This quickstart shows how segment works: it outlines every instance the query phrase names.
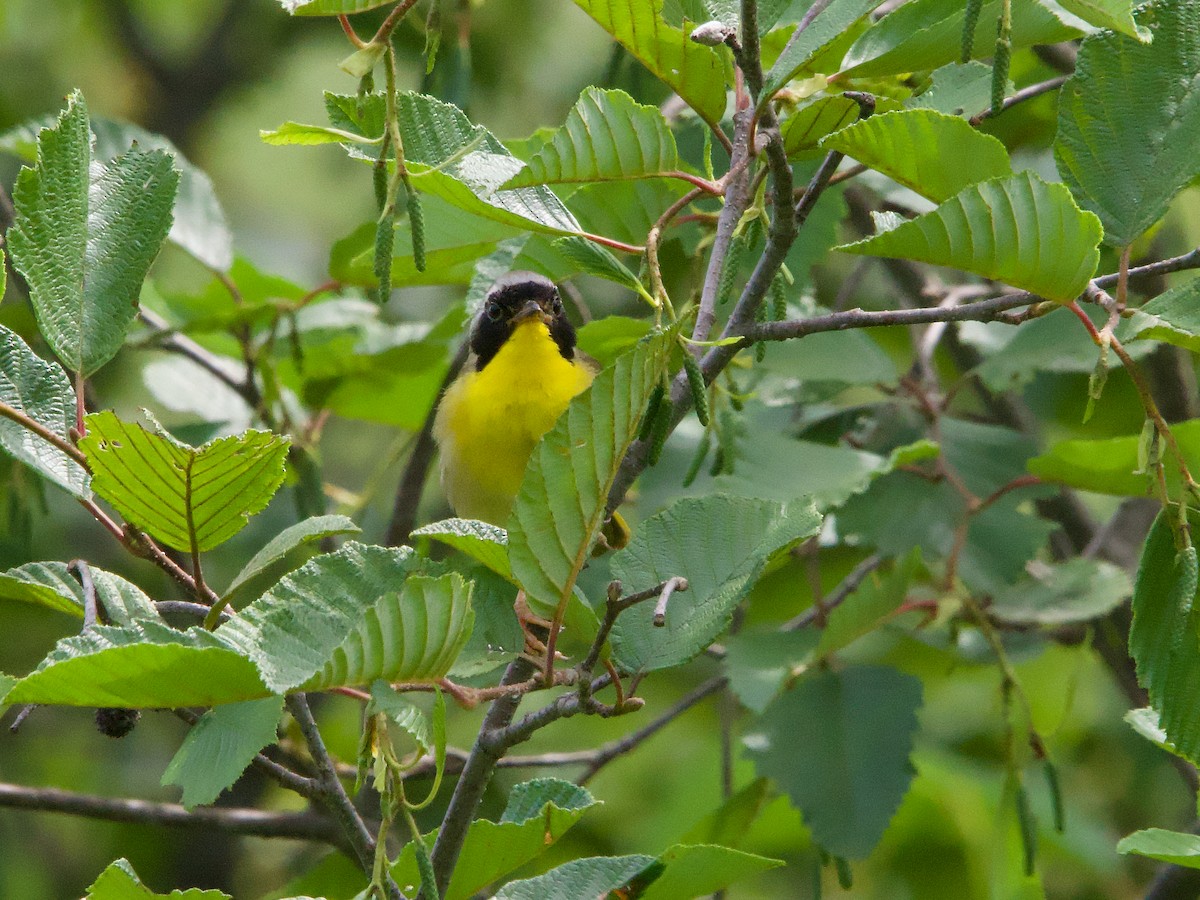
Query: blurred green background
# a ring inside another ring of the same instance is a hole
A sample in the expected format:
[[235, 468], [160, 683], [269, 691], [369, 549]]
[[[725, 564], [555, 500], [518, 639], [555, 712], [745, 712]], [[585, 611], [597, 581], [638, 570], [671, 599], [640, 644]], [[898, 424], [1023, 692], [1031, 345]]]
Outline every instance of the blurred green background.
[[[374, 215], [369, 174], [337, 148], [280, 148], [263, 145], [257, 134], [286, 120], [322, 122], [322, 90], [354, 91], [354, 81], [335, 67], [349, 48], [334, 19], [290, 19], [273, 0], [1, 0], [0, 5], [0, 130], [59, 109], [70, 89], [82, 88], [93, 114], [128, 120], [168, 136], [212, 179], [234, 231], [236, 250], [260, 268], [312, 288], [324, 280], [330, 245]], [[882, 844], [856, 874], [849, 896], [868, 898], [981, 898], [993, 895], [1000, 832], [1011, 821], [998, 813], [1003, 776], [1002, 715], [994, 666], [971, 664], [898, 628], [856, 645], [851, 656], [889, 663], [924, 679], [926, 699], [914, 762], [919, 774]], [[1196, 815], [1189, 794], [1165, 756], [1121, 722], [1127, 703], [1090, 647], [1035, 644], [1017, 658], [1062, 779], [1068, 820], [1065, 835], [1041, 829], [1042, 862], [1049, 896], [1071, 900], [1139, 897], [1154, 866], [1115, 853], [1116, 840], [1139, 827], [1186, 828]], [[232, 838], [215, 832], [117, 824], [0, 807], [0, 899], [77, 898], [110, 860], [125, 855], [154, 890], [193, 886], [219, 887], [243, 899], [264, 896], [317, 861], [325, 851], [299, 843]], [[506, 140], [561, 121], [584, 86], [608, 80], [614, 58], [608, 36], [567, 0], [489, 0], [470, 9], [468, 72], [454, 61], [457, 22], [447, 21], [437, 88], [466, 102], [467, 114]], [[663, 851], [721, 801], [721, 766], [716, 709], [706, 702], [633, 754], [610, 765], [589, 786], [605, 805], [590, 813], [540, 865], [582, 855]], [[116, 742], [96, 732], [88, 710], [40, 709], [14, 734], [0, 730], [0, 781], [167, 801], [178, 795], [158, 782], [186, 727], [167, 713], [148, 713], [131, 736]], [[84, 558], [169, 596], [160, 572], [129, 557], [74, 505], [49, 490], [30, 522], [0, 518], [0, 569], [34, 559]], [[795, 811], [777, 797], [751, 828], [742, 849], [785, 859], [790, 865], [732, 888], [730, 898], [812, 897], [816, 855]], [[335, 419], [325, 439], [328, 481], [357, 492], [397, 442], [394, 430]], [[0, 671], [23, 674], [78, 624], [35, 608], [0, 601]], [[101, 404], [128, 411], [155, 406], [141, 371], [154, 354], [126, 353], [94, 385]], [[282, 498], [211, 560], [210, 579], [222, 583], [295, 514]], [[523, 752], [592, 747], [640, 725], [637, 719], [572, 720], [542, 732]], [[801, 562], [794, 561], [768, 576], [755, 592], [755, 609], [766, 618], [789, 616], [812, 600]], [[1069, 428], [1079, 421], [1083, 376], [1042, 376], [1026, 393], [1039, 412]], [[715, 669], [703, 658], [681, 672], [654, 676], [643, 687], [650, 714], [667, 706]], [[356, 705], [329, 697], [321, 703], [334, 751], [353, 759], [358, 723]], [[1113, 376], [1107, 403], [1090, 433], [1137, 431], [1123, 376]], [[1043, 156], [1053, 134], [1053, 103], [1047, 98], [1006, 141]], [[393, 301], [397, 317], [425, 318], [454, 298], [455, 290], [400, 289]], [[236, 805], [300, 803], [252, 775], [221, 801]], [[155, 277], [170, 285], [202, 285], [205, 274], [171, 247], [158, 262]], [[391, 467], [363, 518], [366, 540], [381, 540], [398, 466]], [[422, 33], [406, 24], [397, 35], [410, 89], [423, 84]], [[0, 459], [3, 500], [40, 492], [30, 475]], [[661, 100], [661, 88], [626, 62], [615, 80], [643, 100]], [[859, 558], [839, 549], [825, 554], [820, 575], [829, 589]], [[451, 715], [451, 741], [465, 747], [476, 729], [479, 713]], [[505, 769], [483, 812], [497, 813], [507, 787], [523, 777]], [[29, 311], [11, 299], [0, 308], [0, 322], [28, 327]], [[1034, 808], [1043, 824], [1049, 820], [1049, 795], [1041, 782], [1030, 779]], [[1184, 247], [1196, 229], [1177, 215], [1164, 241]], [[842, 262], [817, 277], [821, 293], [836, 293]], [[10, 187], [19, 163], [0, 154], [0, 183]], [[685, 465], [689, 451], [670, 447], [664, 469]], [[886, 301], [886, 288], [868, 278], [860, 292]], [[736, 762], [737, 785], [753, 780], [750, 764]], [[379, 15], [356, 17], [360, 32], [369, 34]], [[651, 475], [643, 496], [662, 497]], [[436, 808], [421, 820], [426, 828], [436, 823]], [[827, 869], [825, 891], [839, 891]]]

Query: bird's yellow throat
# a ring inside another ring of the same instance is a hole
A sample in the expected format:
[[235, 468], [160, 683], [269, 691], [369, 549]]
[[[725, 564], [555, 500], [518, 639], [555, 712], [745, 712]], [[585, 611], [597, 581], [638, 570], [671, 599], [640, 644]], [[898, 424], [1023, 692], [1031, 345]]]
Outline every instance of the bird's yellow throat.
[[442, 451], [442, 479], [447, 498], [459, 516], [478, 519], [504, 526], [533, 448], [567, 407], [571, 399], [588, 387], [595, 374], [583, 363], [564, 358], [544, 322], [534, 319], [519, 323], [492, 359], [479, 371], [464, 372], [447, 390], [435, 422], [435, 433]]

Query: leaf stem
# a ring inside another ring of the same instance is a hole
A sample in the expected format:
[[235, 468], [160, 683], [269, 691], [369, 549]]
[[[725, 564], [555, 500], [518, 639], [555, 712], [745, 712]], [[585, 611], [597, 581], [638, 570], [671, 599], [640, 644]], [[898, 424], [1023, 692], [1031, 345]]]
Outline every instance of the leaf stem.
[[0, 402], [0, 416], [15, 422], [38, 436], [68, 456], [87, 471], [88, 467], [86, 456], [74, 444], [30, 417], [25, 413], [5, 403]]

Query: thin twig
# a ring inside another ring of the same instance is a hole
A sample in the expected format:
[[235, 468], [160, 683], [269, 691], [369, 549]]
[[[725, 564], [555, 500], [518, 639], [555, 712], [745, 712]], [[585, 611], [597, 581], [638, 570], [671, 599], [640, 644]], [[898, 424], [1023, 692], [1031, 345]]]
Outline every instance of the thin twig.
[[328, 817], [314, 812], [270, 812], [253, 808], [219, 807], [198, 807], [190, 812], [179, 804], [153, 802], [139, 799], [103, 797], [51, 788], [37, 788], [0, 782], [0, 807], [62, 813], [103, 820], [174, 827], [204, 827], [235, 834], [320, 841], [341, 848], [347, 847], [344, 837], [334, 821]]
[[[370, 876], [373, 872], [375, 841], [358, 811], [354, 806], [339, 779], [336, 767], [326, 748], [306, 698], [302, 693], [288, 697], [287, 706], [303, 735], [317, 772], [318, 798], [324, 802], [337, 821], [353, 853], [364, 873]], [[401, 900], [403, 895], [389, 876], [385, 884], [390, 900]]]
[[610, 762], [632, 750], [705, 698], [723, 689], [728, 683], [724, 676], [717, 676], [702, 683], [653, 720], [646, 725], [624, 737], [610, 742], [594, 752], [594, 756], [583, 773], [577, 780], [580, 785], [585, 784]]
[[978, 126], [981, 122], [1030, 99], [1058, 89], [1068, 80], [1069, 76], [1064, 75], [1022, 88], [1011, 95], [1005, 98], [999, 109], [994, 109], [990, 106], [982, 112], [970, 118], [969, 122], [973, 126]]
[[804, 611], [782, 625], [781, 630], [786, 632], [799, 630], [815, 623], [827, 616], [830, 611], [838, 606], [854, 593], [867, 577], [884, 563], [885, 557], [879, 554], [872, 554], [864, 559], [851, 570], [834, 590], [817, 605]]

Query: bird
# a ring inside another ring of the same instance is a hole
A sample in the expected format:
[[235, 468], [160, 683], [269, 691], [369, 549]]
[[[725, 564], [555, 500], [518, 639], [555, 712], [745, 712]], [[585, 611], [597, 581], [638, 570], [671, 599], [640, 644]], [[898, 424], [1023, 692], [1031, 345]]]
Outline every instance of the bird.
[[[505, 527], [534, 448], [575, 397], [589, 387], [601, 366], [577, 347], [576, 331], [567, 317], [559, 291], [550, 279], [529, 271], [513, 271], [501, 277], [491, 286], [469, 328], [469, 354], [462, 370], [443, 394], [434, 421], [433, 434], [439, 448], [441, 483], [447, 500], [457, 516]], [[629, 541], [629, 528], [615, 512], [603, 529], [598, 549], [619, 549]], [[515, 607], [522, 624], [549, 625], [532, 614], [520, 593]], [[538, 640], [527, 640], [527, 647], [538, 648]]]
[[439, 446], [441, 483], [449, 504], [458, 516], [505, 526], [530, 457], [536, 445], [574, 398], [591, 384], [600, 366], [576, 347], [576, 332], [566, 315], [561, 297], [552, 280], [532, 272], [518, 271], [502, 276], [489, 290], [469, 329], [469, 355], [462, 371], [445, 392], [434, 420], [434, 436]]

